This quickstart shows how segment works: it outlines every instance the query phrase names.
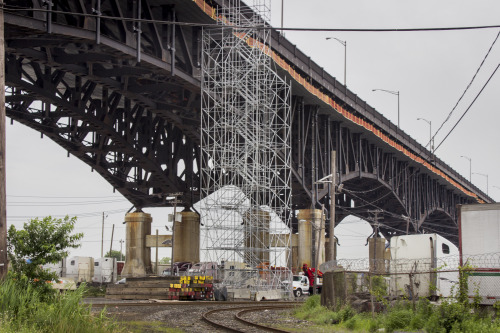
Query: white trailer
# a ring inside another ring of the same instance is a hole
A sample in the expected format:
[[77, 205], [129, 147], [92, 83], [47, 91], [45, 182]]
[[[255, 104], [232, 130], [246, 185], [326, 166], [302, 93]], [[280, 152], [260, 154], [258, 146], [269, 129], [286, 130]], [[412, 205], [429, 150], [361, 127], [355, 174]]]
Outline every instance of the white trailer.
[[92, 282], [92, 278], [94, 274], [94, 259], [91, 257], [79, 257], [75, 257], [67, 258], [66, 265], [66, 278], [72, 278], [76, 283], [85, 282]]
[[66, 261], [67, 260], [63, 259], [62, 260], [56, 263], [52, 263], [43, 265], [43, 269], [48, 270], [49, 272], [57, 274], [58, 277], [65, 277], [66, 275]]
[[460, 265], [473, 268], [468, 277], [469, 298], [473, 298], [476, 293], [481, 297], [481, 304], [488, 305], [492, 305], [500, 299], [500, 203], [494, 203], [490, 204], [481, 204], [463, 205], [459, 206], [459, 219]]
[[[391, 237], [390, 246], [391, 259], [390, 264], [390, 291], [392, 296], [401, 296], [405, 295], [412, 298], [436, 296], [447, 297], [451, 296], [452, 288], [458, 281], [458, 258], [459, 252], [457, 247], [452, 243], [443, 237], [437, 234], [416, 234], [412, 235], [396, 236]], [[456, 270], [453, 272], [447, 272], [445, 271]]]
[[98, 283], [115, 283], [117, 280], [117, 263], [116, 258], [106, 257], [101, 258], [96, 258], [94, 262], [94, 273], [92, 281]]

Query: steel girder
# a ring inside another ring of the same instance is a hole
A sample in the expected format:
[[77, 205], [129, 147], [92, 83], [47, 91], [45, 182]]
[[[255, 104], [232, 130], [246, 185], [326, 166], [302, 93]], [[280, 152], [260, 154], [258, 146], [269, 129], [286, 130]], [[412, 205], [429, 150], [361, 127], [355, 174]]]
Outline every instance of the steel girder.
[[[293, 104], [294, 116], [292, 146], [294, 147], [293, 156], [295, 179], [299, 184], [294, 184], [294, 208], [321, 208], [321, 203], [328, 209], [330, 200], [329, 186], [315, 183], [316, 181], [330, 174], [330, 150], [337, 151], [337, 186], [342, 184], [342, 191], [336, 195], [336, 224], [340, 223], [345, 216], [354, 215], [367, 220], [387, 237], [408, 232], [438, 232], [457, 244], [458, 236], [456, 209], [457, 204], [474, 203], [473, 198], [465, 196], [444, 181], [434, 177], [419, 164], [403, 159], [388, 148], [381, 145], [363, 133], [354, 131], [344, 123], [333, 120], [326, 115], [319, 113], [316, 105], [305, 105], [303, 99], [295, 97]], [[377, 212], [378, 221], [375, 221], [375, 212]]]
[[[149, 22], [138, 23], [134, 18], [209, 23], [214, 23], [190, 1], [174, 0], [102, 0], [80, 1], [58, 0], [49, 1], [35, 0], [7, 1], [5, 18], [6, 64], [6, 81], [11, 90], [7, 98], [8, 116], [41, 132], [90, 165], [136, 206], [141, 207], [164, 204], [164, 194], [171, 192], [183, 192], [192, 203], [199, 197], [199, 92], [199, 48], [200, 28]], [[293, 100], [293, 163], [292, 170], [293, 206], [297, 209], [324, 204], [329, 207], [330, 194], [328, 188], [314, 183], [330, 173], [330, 150], [337, 150], [338, 184], [344, 184], [344, 191], [337, 195], [337, 223], [350, 213], [371, 220], [374, 210], [382, 210], [381, 230], [389, 236], [393, 233], [424, 229], [456, 234], [456, 205], [473, 201], [420, 165], [408, 160], [376, 138], [358, 130], [350, 124], [329, 116], [320, 102], [298, 89]], [[304, 77], [322, 89], [321, 81], [326, 74], [312, 75], [321, 69], [295, 49], [290, 53], [283, 38], [279, 36], [277, 49]], [[367, 105], [359, 107], [357, 97], [349, 95], [346, 88], [343, 98], [334, 80], [334, 98], [354, 114], [365, 117], [376, 117], [375, 111], [366, 113]], [[8, 12], [9, 6], [29, 7], [39, 11], [26, 10]], [[409, 216], [410, 224], [400, 216]], [[97, 15], [92, 17], [70, 13]]]
[[[199, 125], [199, 88], [197, 82], [197, 50], [198, 28], [182, 28], [171, 25], [161, 27], [151, 24], [142, 24], [142, 37], [138, 32], [139, 25], [127, 21], [113, 20], [101, 20], [99, 37], [91, 31], [96, 29], [96, 19], [72, 15], [38, 12], [25, 11], [18, 15], [6, 14], [6, 82], [10, 89], [7, 96], [7, 113], [9, 117], [39, 131], [88, 164], [137, 207], [167, 205], [165, 198], [170, 192], [183, 192], [187, 207], [199, 199], [198, 153]], [[101, 1], [101, 14], [119, 17], [133, 17], [140, 7], [143, 17], [153, 19], [153, 1], [126, 2], [122, 1]], [[55, 1], [52, 10], [57, 11], [68, 11], [86, 14], [91, 13], [97, 2]], [[175, 22], [177, 16], [172, 5], [161, 5], [161, 15]], [[26, 1], [24, 5], [37, 9], [43, 9], [44, 1]]]

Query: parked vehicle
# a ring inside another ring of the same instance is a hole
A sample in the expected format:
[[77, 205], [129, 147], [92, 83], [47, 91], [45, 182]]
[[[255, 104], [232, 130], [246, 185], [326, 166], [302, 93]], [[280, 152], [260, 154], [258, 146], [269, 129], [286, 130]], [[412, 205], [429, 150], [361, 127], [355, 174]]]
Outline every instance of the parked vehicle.
[[117, 276], [120, 276], [124, 266], [125, 262], [123, 261], [117, 261]]
[[500, 252], [500, 203], [494, 203], [490, 204], [481, 204], [463, 205], [459, 206], [459, 215], [458, 222], [459, 226], [460, 258], [460, 266], [468, 265], [472, 270], [468, 275], [469, 297], [471, 299], [477, 294], [481, 299], [480, 303], [484, 305], [491, 305], [500, 300], [500, 291], [498, 287], [500, 284], [500, 267], [498, 261], [498, 256]]
[[[174, 272], [173, 276], [174, 275], [178, 276], [179, 275], [185, 275], [186, 272], [191, 268], [192, 264], [191, 262], [174, 262], [173, 266]], [[163, 271], [161, 275], [164, 276], [172, 275], [170, 271], [172, 267], [169, 267], [164, 270]]]
[[219, 278], [218, 277], [218, 266], [216, 262], [201, 262], [193, 265], [188, 271], [188, 275], [192, 276], [195, 275], [202, 275], [211, 276], [215, 279]]
[[87, 282], [92, 282], [92, 278], [94, 275], [94, 259], [91, 257], [79, 257], [75, 257], [67, 258], [66, 265], [66, 278], [72, 278], [76, 283]]
[[117, 281], [117, 263], [116, 258], [106, 257], [100, 258], [95, 259], [94, 264], [94, 274], [92, 278], [92, 282], [99, 283], [113, 283]]
[[[309, 289], [310, 283], [309, 278], [305, 275], [295, 275], [293, 276], [292, 285], [292, 289], [295, 297], [299, 297], [303, 295], [309, 295]], [[321, 278], [317, 278], [317, 286], [318, 292], [320, 292], [322, 288], [322, 280]]]
[[390, 293], [394, 296], [400, 296], [407, 295], [411, 298], [423, 297], [440, 296], [447, 297], [451, 296], [453, 285], [458, 282], [458, 272], [439, 272], [438, 268], [442, 266], [446, 265], [446, 271], [458, 269], [456, 260], [459, 253], [458, 248], [452, 243], [443, 237], [437, 234], [414, 234], [414, 235], [392, 236], [390, 243], [390, 251], [391, 255], [390, 268], [391, 275], [390, 280]]

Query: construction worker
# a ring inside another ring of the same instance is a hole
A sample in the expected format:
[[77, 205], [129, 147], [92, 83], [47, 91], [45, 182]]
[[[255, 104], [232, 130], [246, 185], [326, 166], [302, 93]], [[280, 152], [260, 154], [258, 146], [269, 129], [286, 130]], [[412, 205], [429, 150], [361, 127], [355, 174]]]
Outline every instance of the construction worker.
[[[303, 270], [304, 274], [308, 277], [309, 281], [309, 295], [313, 295], [314, 287], [314, 282], [315, 268], [309, 268], [307, 264], [303, 264]], [[322, 272], [318, 270], [317, 276], [320, 278], [324, 275], [323, 274]]]

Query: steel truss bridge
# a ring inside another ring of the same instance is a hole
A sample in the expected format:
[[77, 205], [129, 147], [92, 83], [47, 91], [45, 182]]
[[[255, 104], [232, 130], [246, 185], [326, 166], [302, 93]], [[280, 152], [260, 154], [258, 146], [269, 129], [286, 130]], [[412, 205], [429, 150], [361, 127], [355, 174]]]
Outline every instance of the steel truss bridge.
[[[138, 208], [169, 205], [167, 195], [173, 192], [182, 192], [185, 204], [189, 206], [200, 199], [200, 88], [201, 38], [204, 27], [215, 24], [215, 9], [224, 0], [92, 0], [86, 1], [56, 0], [4, 0], [6, 59], [5, 68], [7, 116], [40, 132], [89, 165]], [[341, 190], [336, 196], [336, 224], [351, 213], [372, 222], [379, 221], [380, 231], [387, 236], [424, 230], [437, 232], [457, 243], [458, 238], [456, 205], [479, 202], [493, 202], [490, 198], [385, 118], [326, 72], [275, 30], [272, 30], [272, 57], [280, 74], [292, 83], [292, 200], [294, 209], [329, 207], [330, 193], [328, 187], [316, 182], [330, 173], [330, 151], [337, 151], [337, 184]]]

